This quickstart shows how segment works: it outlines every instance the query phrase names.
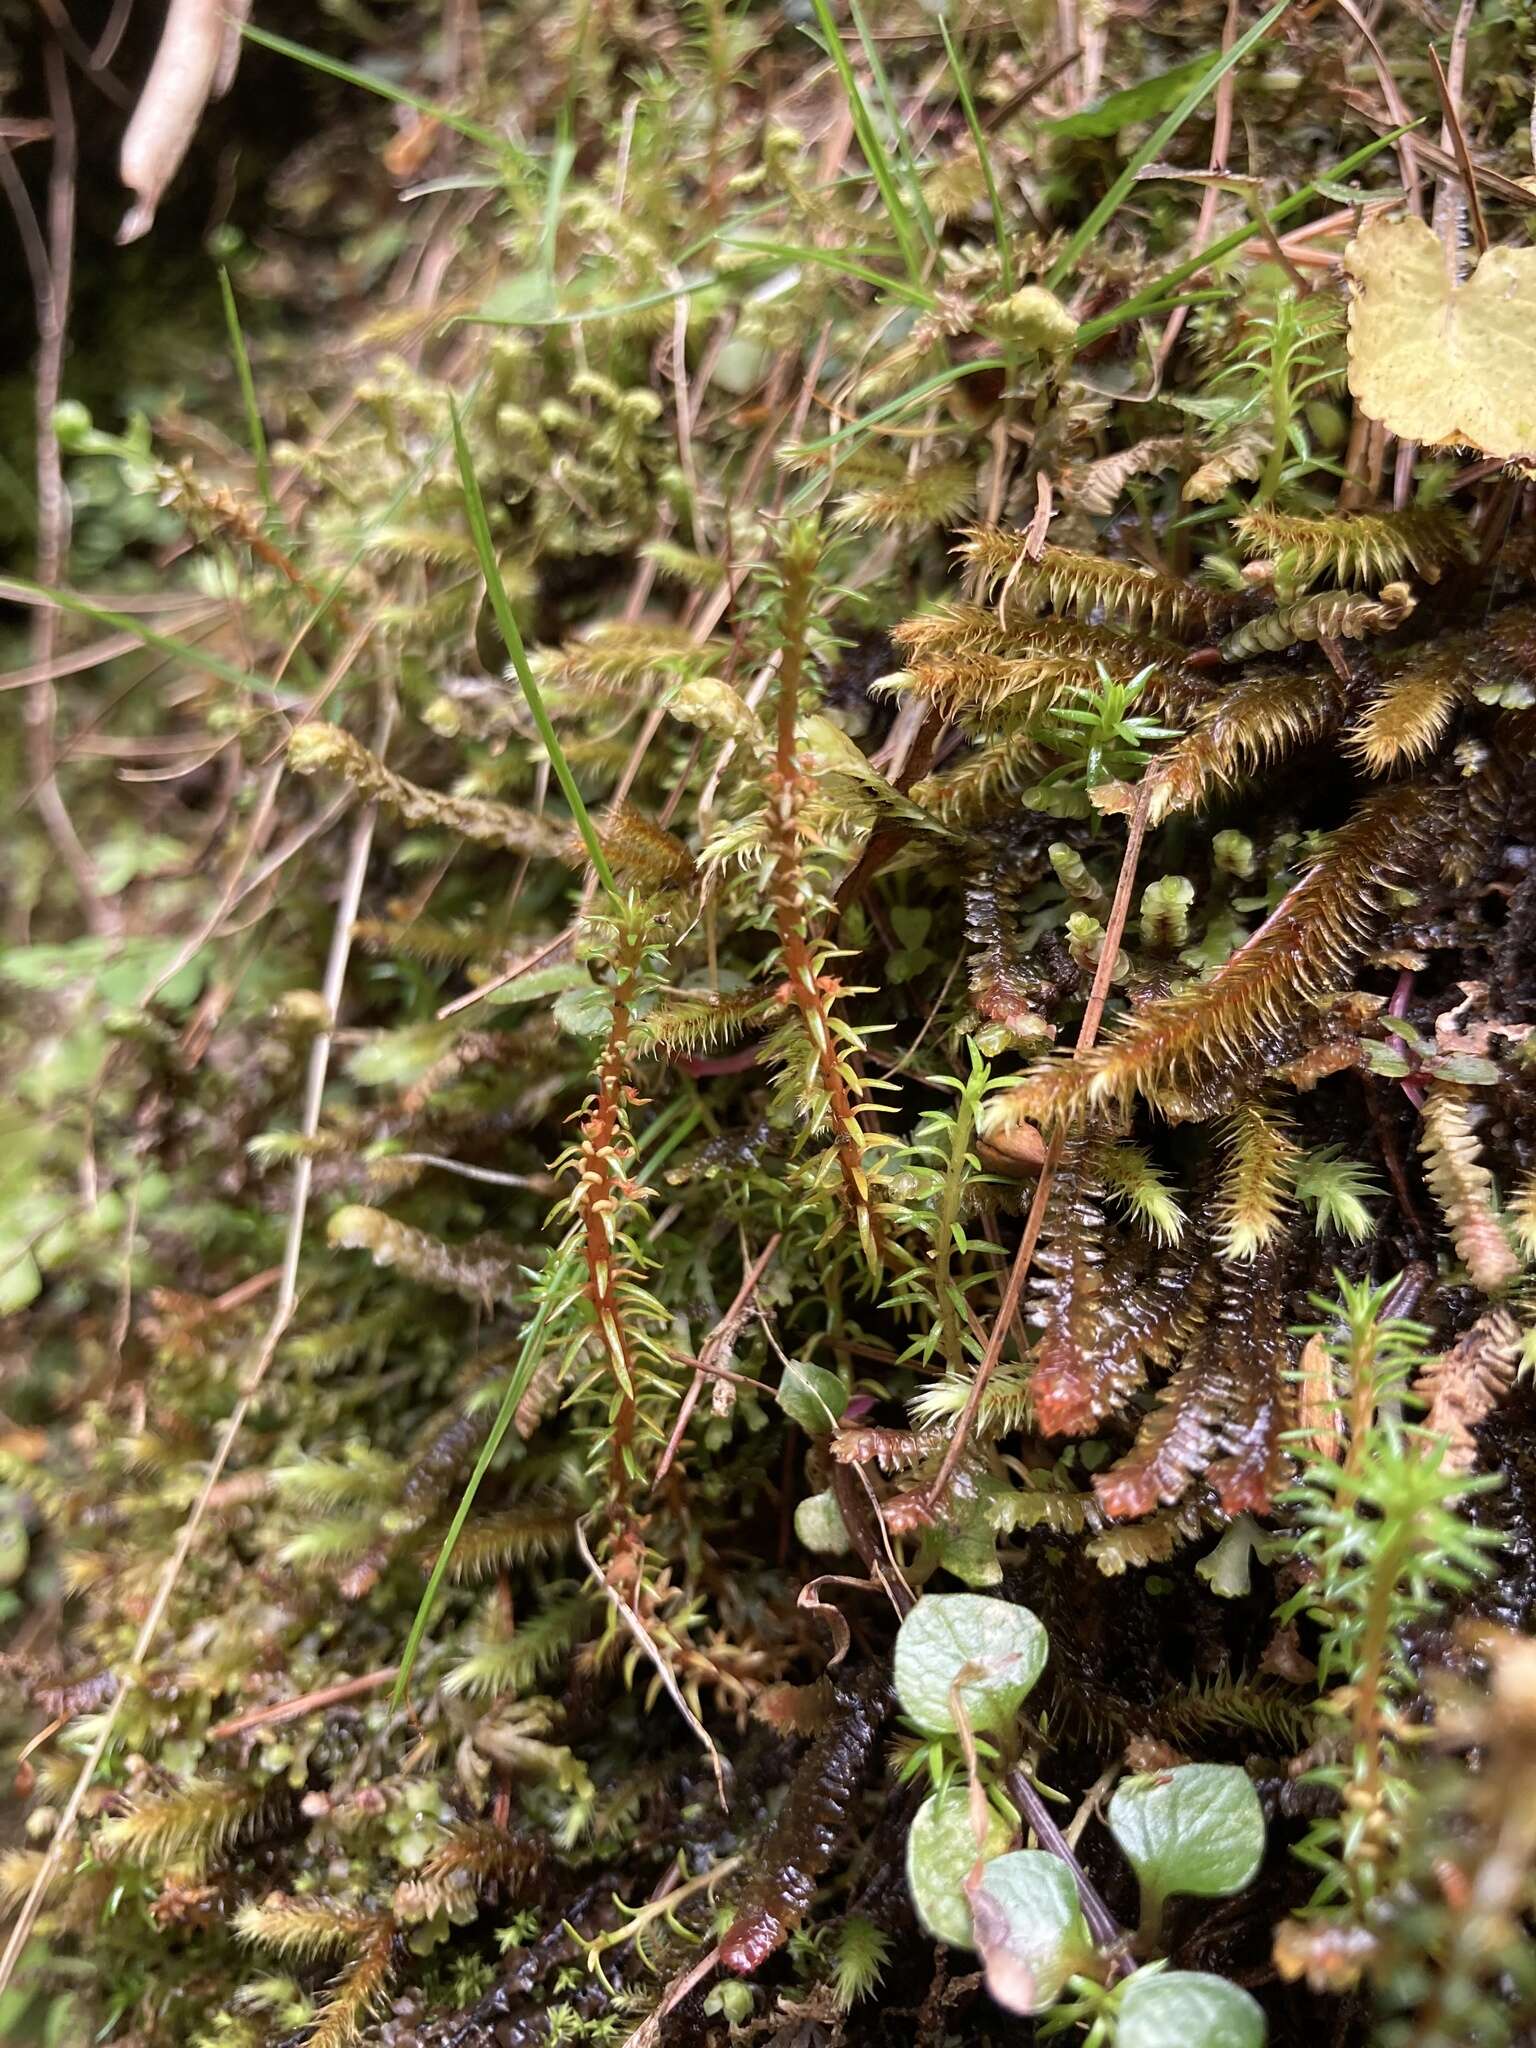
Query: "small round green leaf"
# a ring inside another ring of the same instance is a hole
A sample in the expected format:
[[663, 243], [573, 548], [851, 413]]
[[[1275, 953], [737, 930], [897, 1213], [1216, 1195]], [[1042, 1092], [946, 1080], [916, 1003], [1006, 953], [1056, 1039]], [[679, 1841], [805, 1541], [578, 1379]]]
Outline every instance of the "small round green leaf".
[[1072, 1874], [1060, 1857], [1043, 1851], [1020, 1850], [990, 1860], [970, 1893], [974, 1941], [985, 1962], [989, 1992], [1008, 2010], [1022, 2014], [1043, 2011], [1057, 1999], [1068, 1979], [1091, 1961], [1094, 1951]]
[[833, 1492], [825, 1491], [804, 1497], [798, 1504], [794, 1516], [795, 1533], [800, 1543], [810, 1550], [828, 1554], [843, 1554], [852, 1548], [839, 1506]]
[[1263, 2048], [1267, 2032], [1264, 2011], [1250, 1994], [1219, 1976], [1200, 1972], [1171, 1971], [1136, 1975], [1125, 1988], [1116, 2031], [1116, 2048]]
[[823, 1368], [799, 1361], [790, 1361], [783, 1370], [777, 1401], [788, 1416], [810, 1435], [826, 1435], [841, 1416], [849, 1399], [848, 1391], [835, 1374]]
[[952, 1783], [926, 1800], [914, 1818], [907, 1841], [907, 1875], [914, 1906], [923, 1925], [936, 1938], [958, 1947], [973, 1947], [972, 1918], [964, 1887], [976, 1861], [997, 1856], [1007, 1846], [1011, 1832], [1001, 1817], [989, 1807], [986, 1838], [979, 1852], [971, 1820], [968, 1792], [964, 1783]]
[[908, 1613], [898, 1633], [894, 1661], [895, 1688], [905, 1713], [927, 1734], [945, 1734], [957, 1731], [951, 1695], [958, 1682], [960, 1702], [974, 1731], [995, 1730], [1009, 1723], [1043, 1671], [1049, 1650], [1045, 1628], [1030, 1609], [999, 1599], [971, 1594], [922, 1596]]
[[1211, 1898], [1241, 1891], [1258, 1870], [1265, 1850], [1265, 1826], [1258, 1798], [1248, 1775], [1238, 1766], [1193, 1763], [1155, 1774], [1125, 1779], [1108, 1805], [1108, 1825], [1136, 1871], [1146, 1900], [1159, 1901], [1177, 1893]]

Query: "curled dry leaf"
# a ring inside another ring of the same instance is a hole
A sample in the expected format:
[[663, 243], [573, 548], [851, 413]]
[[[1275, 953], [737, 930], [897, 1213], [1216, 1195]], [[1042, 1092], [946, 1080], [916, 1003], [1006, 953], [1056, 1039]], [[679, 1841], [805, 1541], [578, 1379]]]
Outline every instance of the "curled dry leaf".
[[119, 228], [117, 241], [125, 244], [141, 238], [153, 224], [157, 206], [184, 159], [208, 101], [222, 95], [233, 81], [238, 59], [242, 24], [250, 12], [251, 0], [169, 0], [164, 29], [148, 76], [122, 141], [119, 175], [135, 199]]
[[1509, 457], [1536, 449], [1536, 249], [1489, 248], [1466, 283], [1454, 287], [1447, 277], [1443, 245], [1425, 222], [1409, 218], [1371, 221], [1345, 250], [1345, 265], [1356, 286], [1349, 317], [1349, 388], [1366, 413], [1406, 440], [1429, 444], [1468, 443], [1493, 456]]

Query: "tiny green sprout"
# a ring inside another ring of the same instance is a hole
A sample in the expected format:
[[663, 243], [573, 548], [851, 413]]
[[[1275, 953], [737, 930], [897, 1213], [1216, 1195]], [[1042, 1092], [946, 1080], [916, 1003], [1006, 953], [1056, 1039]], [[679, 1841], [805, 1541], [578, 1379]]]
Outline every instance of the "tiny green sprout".
[[1150, 883], [1143, 892], [1140, 908], [1140, 930], [1143, 944], [1155, 953], [1172, 953], [1188, 942], [1189, 912], [1195, 896], [1194, 885], [1185, 876], [1174, 874], [1162, 877]]
[[1048, 846], [1048, 856], [1055, 874], [1068, 894], [1091, 908], [1102, 907], [1107, 900], [1105, 891], [1086, 866], [1080, 853], [1065, 842], [1059, 841]]
[[1376, 1218], [1366, 1199], [1384, 1200], [1384, 1191], [1366, 1166], [1341, 1156], [1343, 1147], [1335, 1145], [1305, 1152], [1296, 1165], [1294, 1186], [1297, 1199], [1313, 1211], [1317, 1230], [1335, 1229], [1352, 1243], [1365, 1242], [1376, 1230]]
[[1152, 671], [1146, 668], [1128, 681], [1115, 680], [1101, 662], [1096, 686], [1065, 691], [1040, 722], [1039, 738], [1061, 757], [1058, 765], [1022, 797], [1027, 808], [1066, 818], [1086, 818], [1093, 814], [1088, 792], [1108, 782], [1132, 780], [1146, 764], [1148, 742], [1177, 736], [1176, 729], [1163, 726], [1133, 710]]
[[838, 1376], [824, 1368], [800, 1361], [790, 1361], [784, 1369], [777, 1397], [780, 1406], [788, 1417], [812, 1436], [824, 1436], [832, 1429], [844, 1411], [850, 1396]]
[[1257, 861], [1253, 843], [1246, 835], [1234, 829], [1227, 829], [1214, 834], [1211, 844], [1212, 863], [1216, 872], [1242, 880], [1251, 879], [1256, 870]]
[[955, 1780], [927, 1798], [914, 1817], [907, 1841], [907, 1876], [914, 1907], [922, 1924], [934, 1938], [967, 1949], [975, 1946], [971, 1910], [965, 1886], [975, 1866], [1001, 1855], [1008, 1847], [1014, 1831], [994, 1807], [986, 1807], [983, 1838], [978, 1845], [967, 1785]]
[[924, 1595], [904, 1618], [897, 1637], [894, 1661], [894, 1685], [904, 1712], [926, 1734], [956, 1734], [955, 1706], [958, 1701], [973, 1731], [992, 1731], [1007, 1727], [1040, 1677], [1048, 1656], [1048, 1639], [1041, 1621], [1026, 1607], [980, 1594]]
[[1220, 1598], [1231, 1599], [1246, 1597], [1251, 1589], [1250, 1568], [1253, 1555], [1265, 1542], [1264, 1532], [1250, 1514], [1244, 1513], [1237, 1516], [1210, 1552], [1194, 1564], [1196, 1572]]
[[1019, 1850], [986, 1862], [977, 1880], [968, 1886], [975, 1944], [985, 1963], [988, 1991], [1007, 2010], [1022, 2015], [1042, 2011], [1055, 2002], [1071, 1977], [1093, 1974], [1096, 1956], [1072, 1873], [1062, 1858], [1041, 1850]]
[[1261, 2006], [1247, 1991], [1221, 1977], [1205, 1972], [1145, 1970], [1137, 1972], [1126, 1984], [1121, 1997], [1115, 2034], [1116, 2048], [1264, 2048], [1267, 2027]]
[[1107, 1816], [1110, 1829], [1135, 1871], [1141, 1887], [1142, 1913], [1139, 1942], [1146, 1949], [1155, 1944], [1166, 1899], [1177, 1894], [1207, 1897], [1229, 1896], [1243, 1889], [1258, 1871], [1265, 1849], [1265, 1824], [1253, 1783], [1239, 1766], [1191, 1764], [1124, 1780], [1111, 1799]]
[[755, 2001], [755, 1993], [752, 1985], [735, 1978], [727, 1978], [716, 1984], [705, 1999], [704, 2010], [706, 2015], [724, 2017], [732, 2026], [742, 2024], [751, 2017]]

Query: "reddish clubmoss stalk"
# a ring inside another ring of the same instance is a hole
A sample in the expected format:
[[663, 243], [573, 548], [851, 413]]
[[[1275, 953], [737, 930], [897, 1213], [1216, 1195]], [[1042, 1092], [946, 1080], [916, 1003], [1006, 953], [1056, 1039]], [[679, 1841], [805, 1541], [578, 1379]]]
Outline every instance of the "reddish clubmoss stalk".
[[815, 1055], [818, 1080], [826, 1096], [845, 1199], [871, 1268], [883, 1263], [883, 1240], [864, 1161], [867, 1139], [854, 1098], [856, 1084], [837, 1053], [831, 1012], [837, 983], [817, 972], [815, 950], [808, 931], [810, 894], [801, 859], [801, 806], [809, 781], [798, 751], [796, 729], [820, 542], [816, 526], [808, 522], [792, 528], [782, 554], [782, 634], [775, 761], [768, 777], [768, 841], [772, 854], [769, 889], [784, 976], [782, 999], [798, 1009]]
[[614, 1221], [628, 1189], [633, 1152], [626, 1111], [633, 1092], [628, 1085], [630, 1029], [645, 946], [643, 933], [632, 923], [619, 927], [615, 944], [615, 979], [609, 1028], [596, 1074], [596, 1088], [583, 1121], [578, 1150], [579, 1187], [575, 1207], [583, 1232], [587, 1278], [584, 1290], [592, 1312], [593, 1322], [618, 1393], [611, 1420], [610, 1495], [616, 1508], [627, 1500], [637, 1408], [632, 1350], [623, 1319], [622, 1286], [625, 1275]]

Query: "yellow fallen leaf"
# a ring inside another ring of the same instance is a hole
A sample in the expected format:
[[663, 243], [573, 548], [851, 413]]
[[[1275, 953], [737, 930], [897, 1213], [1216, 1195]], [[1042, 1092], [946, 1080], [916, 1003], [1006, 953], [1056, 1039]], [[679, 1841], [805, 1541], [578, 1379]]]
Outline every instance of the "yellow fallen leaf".
[[1349, 387], [1364, 412], [1404, 439], [1428, 443], [1468, 443], [1495, 457], [1536, 453], [1536, 249], [1489, 248], [1466, 283], [1454, 288], [1447, 278], [1442, 245], [1429, 226], [1417, 218], [1377, 219], [1368, 224], [1345, 251], [1345, 265], [1356, 286], [1349, 313]]

